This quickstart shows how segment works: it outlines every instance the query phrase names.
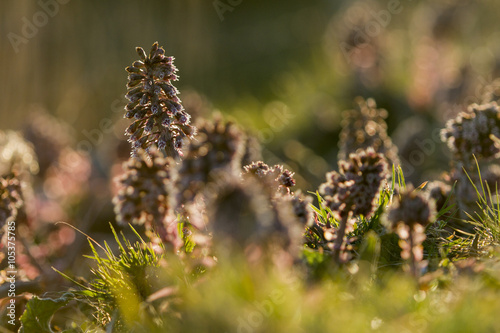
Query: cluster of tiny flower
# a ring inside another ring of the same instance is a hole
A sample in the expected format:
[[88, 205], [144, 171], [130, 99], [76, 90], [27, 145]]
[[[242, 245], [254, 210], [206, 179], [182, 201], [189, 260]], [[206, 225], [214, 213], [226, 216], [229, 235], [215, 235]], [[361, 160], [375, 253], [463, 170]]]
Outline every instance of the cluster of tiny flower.
[[479, 159], [485, 159], [496, 158], [500, 156], [500, 149], [496, 142], [500, 136], [500, 111], [496, 102], [480, 105], [474, 104], [470, 105], [467, 112], [462, 112], [454, 119], [448, 121], [446, 128], [442, 130], [441, 135], [443, 141], [447, 143], [449, 148], [454, 154], [457, 161], [461, 162], [466, 166], [470, 165], [473, 160], [473, 156]]
[[356, 154], [350, 154], [348, 161], [339, 161], [339, 172], [333, 171], [326, 174], [327, 182], [321, 185], [319, 191], [324, 197], [326, 203], [335, 215], [338, 220], [351, 213], [355, 216], [362, 215], [366, 217], [370, 215], [374, 210], [377, 198], [384, 181], [388, 175], [388, 165], [383, 155], [376, 153], [373, 149], [369, 148]]
[[159, 150], [165, 151], [167, 155], [176, 158], [182, 156], [183, 139], [192, 137], [196, 129], [190, 125], [190, 116], [184, 109], [177, 95], [179, 91], [171, 84], [178, 79], [176, 74], [177, 69], [173, 63], [174, 58], [166, 56], [163, 48], [159, 47], [158, 43], [154, 43], [148, 56], [143, 49], [138, 46], [137, 51], [141, 59], [125, 69], [129, 72], [126, 97], [130, 101], [126, 107], [125, 117], [136, 121], [129, 126], [126, 131], [132, 144], [133, 154], [140, 149], [148, 150], [151, 146], [156, 145]]
[[141, 224], [145, 224], [156, 227], [158, 223], [162, 223], [167, 215], [172, 212], [174, 205], [172, 201], [175, 197], [173, 194], [174, 189], [170, 180], [174, 178], [175, 170], [172, 166], [173, 162], [169, 158], [165, 158], [157, 151], [153, 149], [147, 154], [143, 152], [138, 152], [136, 158], [131, 158], [123, 165], [125, 173], [116, 180], [119, 184], [120, 190], [113, 200], [117, 222], [125, 225], [129, 223]]

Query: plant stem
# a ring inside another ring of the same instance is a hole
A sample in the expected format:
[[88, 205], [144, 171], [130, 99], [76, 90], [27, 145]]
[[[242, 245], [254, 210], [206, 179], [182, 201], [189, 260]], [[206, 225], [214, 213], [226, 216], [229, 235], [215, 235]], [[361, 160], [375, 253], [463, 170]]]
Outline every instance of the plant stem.
[[340, 252], [342, 247], [343, 241], [345, 235], [347, 224], [349, 217], [350, 213], [343, 215], [338, 228], [333, 250], [333, 259], [335, 263], [339, 264], [340, 262]]
[[409, 235], [410, 249], [410, 267], [411, 273], [415, 278], [419, 277], [417, 275], [417, 270], [416, 261], [414, 253], [414, 246], [413, 231], [410, 227]]

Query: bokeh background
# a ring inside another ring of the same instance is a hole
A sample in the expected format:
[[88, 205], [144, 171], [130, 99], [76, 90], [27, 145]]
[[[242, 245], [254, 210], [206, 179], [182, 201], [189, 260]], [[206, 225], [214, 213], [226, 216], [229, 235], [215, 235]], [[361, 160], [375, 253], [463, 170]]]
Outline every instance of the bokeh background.
[[[489, 0], [476, 1], [456, 0], [424, 1], [273, 1], [245, 0], [232, 2], [200, 0], [139, 2], [125, 1], [53, 1], [5, 1], [0, 4], [0, 51], [2, 86], [0, 90], [0, 128], [22, 130], [33, 117], [33, 110], [43, 109], [69, 126], [74, 150], [85, 147], [81, 142], [94, 140], [90, 147], [91, 171], [90, 184], [97, 179], [96, 191], [106, 191], [114, 166], [127, 150], [122, 131], [128, 122], [122, 119], [121, 109], [127, 76], [124, 68], [136, 60], [135, 46], [147, 48], [156, 41], [165, 47], [167, 54], [175, 56], [180, 78], [177, 84], [188, 111], [208, 117], [214, 110], [219, 110], [254, 132], [264, 145], [264, 158], [269, 164], [281, 161], [297, 173], [299, 187], [313, 192], [323, 180], [325, 172], [336, 168], [342, 111], [351, 108], [355, 96], [374, 97], [379, 106], [388, 110], [388, 131], [399, 150], [407, 178], [415, 183], [438, 178], [441, 172], [448, 169], [447, 151], [439, 138], [439, 131], [447, 120], [471, 103], [494, 100], [498, 97], [500, 64], [500, 28], [497, 22], [500, 3]], [[114, 125], [113, 130], [104, 133], [101, 128], [110, 119]]]
[[438, 179], [449, 169], [449, 150], [441, 141], [439, 132], [446, 122], [472, 103], [498, 101], [500, 94], [500, 2], [492, 0], [391, 0], [385, 1], [303, 0], [180, 0], [146, 1], [49, 0], [31, 1], [0, 1], [0, 131], [18, 130], [31, 144], [26, 146], [19, 135], [0, 132], [0, 168], [16, 152], [25, 172], [25, 211], [17, 223], [18, 253], [16, 260], [25, 290], [35, 293], [60, 290], [65, 281], [52, 267], [75, 276], [89, 277], [88, 265], [80, 255], [89, 251], [87, 240], [71, 226], [99, 241], [111, 239], [109, 223], [115, 224], [112, 199], [117, 189], [113, 182], [131, 151], [124, 132], [130, 120], [123, 119], [127, 78], [125, 68], [138, 58], [135, 48], [140, 46], [148, 50], [156, 40], [174, 58], [180, 79], [176, 84], [185, 107], [195, 120], [219, 112], [238, 123], [262, 142], [264, 160], [267, 164], [284, 163], [285, 167], [296, 172], [297, 188], [314, 192], [324, 180], [325, 172], [336, 170], [343, 111], [351, 109], [356, 96], [373, 97], [379, 106], [387, 110], [388, 132], [398, 149], [406, 180], [417, 186], [423, 182]]

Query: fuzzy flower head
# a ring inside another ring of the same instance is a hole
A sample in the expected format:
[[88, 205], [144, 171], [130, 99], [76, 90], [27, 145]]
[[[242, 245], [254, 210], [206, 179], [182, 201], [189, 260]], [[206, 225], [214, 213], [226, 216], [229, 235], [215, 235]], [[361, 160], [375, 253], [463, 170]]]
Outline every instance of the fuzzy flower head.
[[274, 165], [272, 168], [262, 161], [258, 161], [250, 164], [244, 167], [244, 175], [254, 175], [264, 183], [272, 188], [276, 188], [277, 192], [284, 194], [290, 193], [290, 188], [295, 186], [296, 182], [293, 177], [294, 173], [286, 169], [281, 165]]
[[128, 90], [126, 96], [129, 102], [126, 107], [125, 119], [136, 119], [126, 130], [133, 149], [133, 153], [141, 149], [148, 149], [155, 144], [160, 151], [165, 151], [167, 155], [176, 158], [181, 157], [184, 137], [191, 138], [196, 129], [190, 125], [190, 115], [185, 111], [181, 101], [177, 96], [180, 92], [171, 84], [178, 79], [176, 74], [177, 70], [173, 63], [174, 58], [166, 56], [163, 48], [159, 47], [158, 43], [154, 43], [148, 56], [143, 49], [138, 46], [137, 51], [141, 59], [125, 69], [129, 73], [127, 86]]
[[174, 197], [171, 184], [171, 180], [174, 176], [173, 162], [167, 158], [163, 158], [159, 152], [152, 150], [149, 155], [142, 152], [138, 152], [138, 158], [130, 158], [124, 165], [124, 174], [117, 179], [120, 189], [118, 193], [113, 200], [117, 222], [123, 225], [129, 223], [154, 225], [163, 223], [163, 219], [170, 213], [173, 206], [172, 201]]
[[324, 198], [330, 209], [340, 218], [347, 215], [352, 212], [354, 216], [359, 215], [368, 216], [374, 211], [377, 198], [384, 181], [387, 177], [387, 163], [384, 157], [380, 154], [376, 153], [371, 148], [365, 151], [350, 155], [348, 161], [339, 161], [339, 172], [332, 171], [326, 175], [327, 181], [320, 186], [319, 191]]
[[500, 157], [500, 149], [496, 143], [500, 137], [500, 111], [496, 102], [480, 105], [474, 104], [470, 105], [467, 112], [462, 112], [454, 119], [448, 121], [446, 128], [441, 131], [441, 135], [442, 141], [446, 142], [451, 151], [455, 154], [456, 158], [465, 163], [473, 161], [473, 154], [478, 158], [488, 159]]
[[394, 164], [399, 165], [398, 150], [387, 133], [387, 125], [385, 121], [388, 115], [387, 111], [383, 109], [378, 109], [375, 100], [370, 98], [366, 100], [360, 97], [355, 98], [355, 108], [344, 112], [342, 123], [342, 130], [340, 134], [339, 149], [339, 160], [343, 160], [347, 159], [350, 153], [354, 153], [367, 148], [372, 147], [376, 152], [384, 155], [390, 164]]
[[204, 121], [198, 127], [198, 132], [194, 140], [190, 142], [185, 156], [180, 167], [177, 187], [179, 188], [181, 197], [180, 203], [184, 203], [193, 200], [196, 195], [210, 182], [214, 181], [217, 174], [224, 173], [229, 176], [238, 175], [241, 168], [241, 160], [244, 153], [245, 135], [235, 123], [224, 121], [221, 115], [216, 115], [214, 121]]

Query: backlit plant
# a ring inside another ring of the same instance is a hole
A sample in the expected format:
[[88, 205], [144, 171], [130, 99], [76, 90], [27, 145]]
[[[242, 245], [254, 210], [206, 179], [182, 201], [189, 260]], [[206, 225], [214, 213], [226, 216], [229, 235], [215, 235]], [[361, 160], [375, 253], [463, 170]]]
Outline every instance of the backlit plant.
[[380, 154], [375, 153], [372, 148], [359, 153], [350, 155], [348, 161], [339, 161], [339, 172], [333, 171], [326, 175], [327, 182], [322, 184], [319, 189], [319, 193], [324, 197], [326, 206], [330, 208], [335, 217], [339, 222], [339, 227], [336, 233], [336, 239], [334, 244], [333, 255], [335, 261], [339, 261], [339, 257], [347, 228], [352, 222], [353, 217], [361, 215], [367, 217], [374, 211], [377, 198], [382, 186], [388, 175], [387, 167], [387, 163], [384, 157]]
[[190, 125], [190, 116], [184, 109], [181, 101], [177, 96], [179, 92], [172, 83], [178, 79], [176, 74], [177, 70], [173, 63], [174, 58], [165, 55], [165, 50], [156, 43], [154, 43], [148, 55], [141, 47], [136, 48], [140, 59], [125, 69], [129, 73], [127, 86], [128, 90], [126, 96], [129, 102], [126, 107], [125, 117], [134, 121], [126, 130], [132, 145], [132, 152], [136, 153], [139, 149], [148, 149], [154, 145], [168, 156], [179, 158], [182, 154], [183, 142], [184, 138], [191, 138], [195, 132], [195, 128]]

